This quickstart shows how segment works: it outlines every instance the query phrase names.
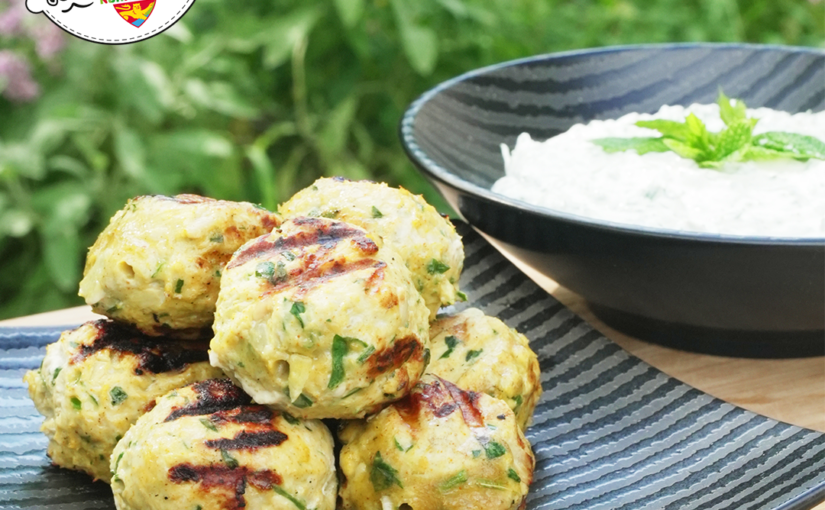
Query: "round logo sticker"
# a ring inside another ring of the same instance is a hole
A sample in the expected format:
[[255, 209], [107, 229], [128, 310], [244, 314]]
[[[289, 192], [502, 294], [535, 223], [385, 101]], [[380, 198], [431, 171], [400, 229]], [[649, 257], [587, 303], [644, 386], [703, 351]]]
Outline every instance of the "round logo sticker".
[[26, 0], [27, 9], [33, 13], [44, 13], [51, 21], [64, 30], [80, 38], [93, 42], [105, 44], [122, 44], [131, 43], [150, 38], [169, 28], [185, 14], [195, 0]]

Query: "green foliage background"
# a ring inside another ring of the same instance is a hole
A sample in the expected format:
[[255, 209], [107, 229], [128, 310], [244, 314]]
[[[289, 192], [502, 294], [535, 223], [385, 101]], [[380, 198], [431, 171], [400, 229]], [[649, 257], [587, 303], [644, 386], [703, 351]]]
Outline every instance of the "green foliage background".
[[[56, 62], [35, 64], [34, 74], [42, 89], [40, 98], [24, 105], [0, 98], [0, 319], [83, 303], [76, 295], [86, 250], [114, 212], [131, 196], [149, 193], [172, 194], [185, 191], [226, 199], [254, 201], [271, 209], [322, 174], [385, 180], [423, 194], [444, 211], [447, 207], [405, 158], [397, 139], [397, 124], [404, 109], [415, 97], [438, 82], [483, 65], [536, 54], [605, 45], [678, 41], [737, 41], [822, 46], [825, 39], [825, 2], [818, 0], [450, 0], [245, 0], [198, 0], [188, 14], [164, 35], [134, 45], [107, 47], [72, 39]], [[25, 53], [36, 63], [32, 40], [0, 36], [0, 48]]]

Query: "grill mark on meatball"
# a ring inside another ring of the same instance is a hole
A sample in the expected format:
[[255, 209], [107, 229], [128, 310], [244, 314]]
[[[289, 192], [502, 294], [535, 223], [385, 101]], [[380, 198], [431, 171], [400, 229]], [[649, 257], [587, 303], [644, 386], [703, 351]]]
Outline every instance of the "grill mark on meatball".
[[262, 491], [270, 490], [274, 485], [282, 485], [283, 479], [273, 470], [260, 470], [254, 471], [244, 466], [232, 468], [218, 465], [198, 466], [187, 463], [182, 463], [171, 467], [168, 471], [168, 478], [175, 483], [199, 483], [203, 489], [208, 490], [214, 488], [228, 489], [232, 495], [224, 502], [223, 509], [228, 510], [240, 510], [246, 508], [245, 494], [247, 483]]
[[433, 383], [429, 384], [423, 383], [419, 383], [411, 394], [400, 401], [394, 404], [399, 413], [404, 421], [409, 424], [415, 423], [419, 418], [422, 406], [429, 408], [434, 415], [442, 418], [450, 415], [458, 407], [456, 403], [452, 401], [451, 396], [440, 383], [437, 378]]
[[478, 402], [480, 398], [480, 394], [472, 391], [465, 391], [459, 388], [449, 381], [441, 379], [441, 381], [444, 385], [449, 393], [460, 409], [465, 423], [472, 428], [475, 427], [484, 427], [483, 415], [478, 407]]
[[183, 204], [193, 204], [206, 203], [217, 202], [217, 200], [212, 198], [202, 196], [193, 194], [179, 194], [171, 197], [160, 195], [155, 196], [158, 198], [171, 200]]
[[276, 293], [292, 287], [297, 287], [298, 290], [294, 298], [298, 299], [314, 288], [324, 284], [329, 281], [355, 271], [372, 268], [381, 269], [386, 265], [383, 261], [372, 259], [362, 259], [352, 262], [344, 262], [337, 260], [316, 265], [312, 264], [306, 270], [301, 272], [295, 271], [290, 273], [287, 279], [276, 284], [264, 294]]
[[399, 299], [396, 293], [387, 293], [381, 299], [380, 303], [384, 308], [389, 309], [393, 308], [399, 304]]
[[445, 404], [438, 408], [433, 411], [434, 416], [439, 417], [439, 418], [448, 416], [454, 412], [458, 405], [454, 403], [449, 404]]
[[255, 424], [265, 424], [270, 422], [274, 415], [273, 410], [261, 405], [244, 405], [239, 407], [227, 410], [222, 410], [214, 413], [210, 416], [210, 420], [217, 424], [224, 423]]
[[168, 338], [148, 336], [130, 327], [104, 319], [93, 322], [93, 326], [97, 329], [97, 335], [91, 344], [78, 345], [77, 352], [70, 360], [70, 364], [80, 363], [88, 357], [99, 351], [108, 349], [122, 355], [130, 355], [135, 357], [138, 363], [133, 372], [137, 375], [141, 375], [146, 372], [157, 374], [181, 370], [189, 364], [208, 361], [208, 341], [202, 340], [187, 341], [173, 340]]
[[245, 405], [235, 408], [216, 412], [209, 416], [209, 420], [216, 425], [220, 426], [229, 423], [243, 424], [244, 429], [236, 434], [233, 439], [225, 438], [213, 440], [208, 440], [203, 443], [211, 449], [234, 450], [254, 450], [261, 447], [278, 446], [289, 438], [286, 434], [276, 429], [272, 419], [277, 415], [270, 409], [261, 405]]
[[374, 378], [392, 369], [397, 369], [409, 360], [413, 355], [419, 361], [423, 354], [423, 348], [421, 344], [415, 336], [408, 336], [395, 340], [391, 347], [373, 353], [366, 361], [369, 365], [368, 375]]
[[261, 236], [251, 244], [237, 253], [227, 267], [229, 269], [236, 267], [265, 254], [271, 257], [288, 250], [316, 245], [332, 249], [340, 240], [351, 239], [365, 255], [377, 253], [378, 248], [374, 241], [368, 238], [364, 230], [344, 223], [305, 217], [292, 219], [293, 225], [311, 227], [313, 231], [301, 231], [287, 237], [282, 237], [272, 241], [269, 236]]
[[[376, 268], [376, 270], [366, 279], [365, 291], [368, 292], [372, 289], [378, 289], [378, 287], [384, 278], [385, 269], [386, 263]], [[392, 297], [394, 297], [396, 305], [399, 299], [393, 293]], [[392, 308], [389, 305], [388, 308]]]
[[196, 400], [184, 406], [176, 408], [168, 415], [164, 422], [172, 421], [184, 416], [198, 416], [211, 414], [250, 404], [252, 399], [228, 379], [210, 379], [191, 385], [198, 396]]
[[270, 232], [274, 229], [280, 226], [281, 222], [279, 217], [274, 214], [267, 211], [261, 211], [262, 219], [261, 217], [262, 225], [267, 232]]
[[467, 319], [458, 314], [453, 316], [448, 316], [437, 319], [430, 327], [430, 337], [433, 339], [442, 335], [449, 334], [455, 336], [461, 340], [467, 341]]
[[476, 404], [481, 395], [475, 392], [466, 392], [448, 381], [435, 376], [435, 380], [431, 383], [419, 383], [411, 394], [395, 404], [396, 408], [404, 421], [408, 423], [415, 423], [423, 405], [430, 409], [435, 417], [442, 418], [449, 416], [458, 408], [461, 412], [465, 423], [472, 428], [484, 428], [483, 417]]
[[277, 430], [250, 432], [244, 430], [239, 432], [232, 438], [224, 438], [204, 441], [204, 443], [208, 448], [220, 450], [255, 450], [263, 447], [278, 446], [288, 439], [287, 435]]

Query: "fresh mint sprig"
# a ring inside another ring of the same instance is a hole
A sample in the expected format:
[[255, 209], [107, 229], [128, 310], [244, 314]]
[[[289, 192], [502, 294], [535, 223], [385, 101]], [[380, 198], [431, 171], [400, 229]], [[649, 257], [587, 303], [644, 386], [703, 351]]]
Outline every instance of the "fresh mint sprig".
[[708, 131], [704, 123], [692, 113], [682, 122], [661, 119], [635, 122], [637, 126], [661, 132], [661, 137], [603, 138], [592, 140], [608, 153], [635, 150], [640, 154], [672, 151], [684, 158], [694, 160], [700, 167], [717, 169], [727, 162], [751, 161], [787, 158], [803, 161], [810, 159], [825, 159], [825, 143], [815, 137], [786, 132], [769, 132], [753, 136], [753, 130], [759, 119], [747, 118], [745, 102], [738, 100], [730, 100], [721, 90], [716, 103], [720, 106], [720, 116], [727, 127], [716, 133]]

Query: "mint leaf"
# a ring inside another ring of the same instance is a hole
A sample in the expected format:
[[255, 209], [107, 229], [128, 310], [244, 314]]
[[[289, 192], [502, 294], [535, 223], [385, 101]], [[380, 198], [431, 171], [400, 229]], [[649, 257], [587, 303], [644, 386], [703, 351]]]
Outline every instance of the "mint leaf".
[[345, 374], [345, 370], [343, 364], [343, 359], [349, 350], [347, 340], [343, 337], [336, 334], [334, 337], [331, 350], [332, 362], [332, 369], [327, 388], [332, 389], [338, 386], [343, 381]]
[[521, 479], [517, 473], [513, 468], [509, 468], [507, 474], [508, 478], [509, 478], [517, 482], [521, 482]]
[[491, 441], [484, 446], [485, 451], [488, 459], [492, 459], [497, 458], [505, 454], [507, 449], [499, 443], [494, 441]]
[[299, 419], [284, 411], [281, 411], [281, 415], [284, 419], [286, 421], [290, 424], [292, 425], [296, 425], [300, 423]]
[[233, 457], [224, 449], [220, 449], [220, 452], [222, 460], [226, 465], [230, 469], [235, 469], [239, 467], [239, 462]]
[[633, 138], [603, 138], [591, 140], [593, 143], [600, 146], [608, 153], [635, 150], [641, 155], [650, 152], [665, 152], [670, 149], [663, 143], [663, 138], [659, 138], [653, 137], [649, 138], [643, 137], [635, 137]]
[[459, 342], [458, 338], [454, 336], [450, 335], [445, 338], [445, 344], [447, 345], [448, 349], [441, 355], [439, 359], [446, 358], [450, 356]]
[[303, 392], [292, 404], [296, 407], [301, 408], [305, 408], [309, 407], [313, 405], [313, 401], [306, 396]]
[[758, 145], [754, 145], [752, 139], [752, 144], [747, 148], [747, 152], [743, 158], [746, 161], [760, 161], [771, 160], [788, 157], [788, 154], [784, 152], [766, 148]]
[[358, 358], [357, 361], [359, 364], [363, 364], [370, 356], [376, 350], [374, 346], [368, 346], [362, 353]]
[[306, 510], [306, 506], [305, 503], [289, 493], [278, 485], [273, 485], [272, 490], [276, 493], [292, 502], [299, 510]]
[[429, 274], [442, 274], [448, 271], [451, 267], [436, 259], [431, 259], [431, 261], [427, 264], [426, 268]]
[[514, 412], [517, 412], [519, 410], [523, 403], [523, 397], [520, 395], [515, 395], [517, 396], [513, 399], [516, 404], [516, 405], [513, 409]]
[[483, 349], [480, 349], [476, 350], [471, 350], [467, 352], [465, 359], [466, 362], [470, 362], [472, 361], [480, 355], [483, 351]]
[[294, 302], [290, 309], [290, 313], [297, 319], [303, 329], [304, 323], [300, 315], [300, 314], [304, 313], [306, 309], [304, 303], [300, 302]]
[[448, 479], [443, 482], [439, 485], [439, 489], [443, 492], [447, 492], [464, 483], [467, 482], [468, 478], [466, 470], [462, 470], [457, 473]]
[[699, 151], [700, 155], [696, 158], [690, 158], [698, 160], [711, 159], [713, 153], [711, 136], [705, 125], [694, 113], [688, 115], [685, 121], [689, 131], [686, 142], [688, 146]]
[[681, 122], [662, 119], [656, 119], [654, 120], [638, 121], [634, 124], [639, 127], [657, 130], [665, 137], [672, 138], [682, 141], [686, 141], [689, 135], [689, 129], [685, 123]]
[[365, 342], [359, 339], [351, 337], [345, 337], [335, 334], [333, 340], [331, 351], [332, 361], [332, 368], [327, 388], [332, 389], [338, 386], [343, 380], [345, 376], [345, 370], [343, 362], [344, 357], [350, 352], [350, 345], [354, 343], [364, 348], [364, 350], [357, 360], [359, 363], [363, 363], [375, 350], [375, 347], [369, 345]]
[[702, 151], [698, 150], [687, 144], [674, 139], [664, 139], [663, 143], [671, 150], [684, 158], [696, 160], [702, 155]]
[[752, 142], [753, 146], [780, 152], [786, 154], [790, 157], [801, 159], [818, 159], [825, 160], [825, 142], [811, 136], [785, 132], [768, 132], [755, 136]]
[[746, 152], [751, 140], [751, 136], [753, 128], [753, 123], [745, 119], [729, 125], [729, 128], [724, 130], [719, 133], [718, 141], [713, 154], [713, 160], [718, 161], [740, 161]]
[[109, 393], [111, 398], [111, 402], [112, 406], [116, 406], [120, 404], [125, 401], [128, 397], [127, 393], [119, 386], [115, 386], [111, 388]]
[[720, 90], [717, 100], [721, 118], [727, 127], [717, 133], [709, 132], [704, 122], [691, 112], [683, 122], [660, 119], [635, 122], [636, 126], [656, 130], [663, 134], [661, 138], [600, 138], [592, 141], [608, 152], [635, 150], [639, 153], [672, 151], [681, 157], [694, 160], [701, 168], [717, 169], [728, 162], [769, 160], [783, 157], [800, 160], [817, 159], [825, 160], [825, 142], [812, 136], [783, 132], [768, 132], [753, 137], [753, 130], [759, 119], [748, 118], [745, 102], [739, 100], [731, 100]]
[[398, 487], [403, 488], [401, 481], [397, 477], [398, 471], [387, 463], [383, 461], [380, 452], [377, 452], [374, 457], [370, 474], [370, 480], [375, 490], [380, 491], [388, 489], [393, 485], [398, 485]]
[[202, 425], [209, 430], [213, 431], [214, 432], [218, 432], [218, 430], [216, 426], [210, 421], [206, 418], [200, 418], [199, 420]]
[[[731, 126], [741, 121], [746, 120], [746, 107], [743, 101], [729, 98], [720, 90], [717, 102], [720, 108], [720, 117], [727, 126]], [[734, 104], [730, 104], [732, 100]]]
[[271, 278], [275, 270], [275, 266], [273, 262], [269, 261], [265, 261], [257, 264], [255, 271], [255, 276], [263, 278]]

